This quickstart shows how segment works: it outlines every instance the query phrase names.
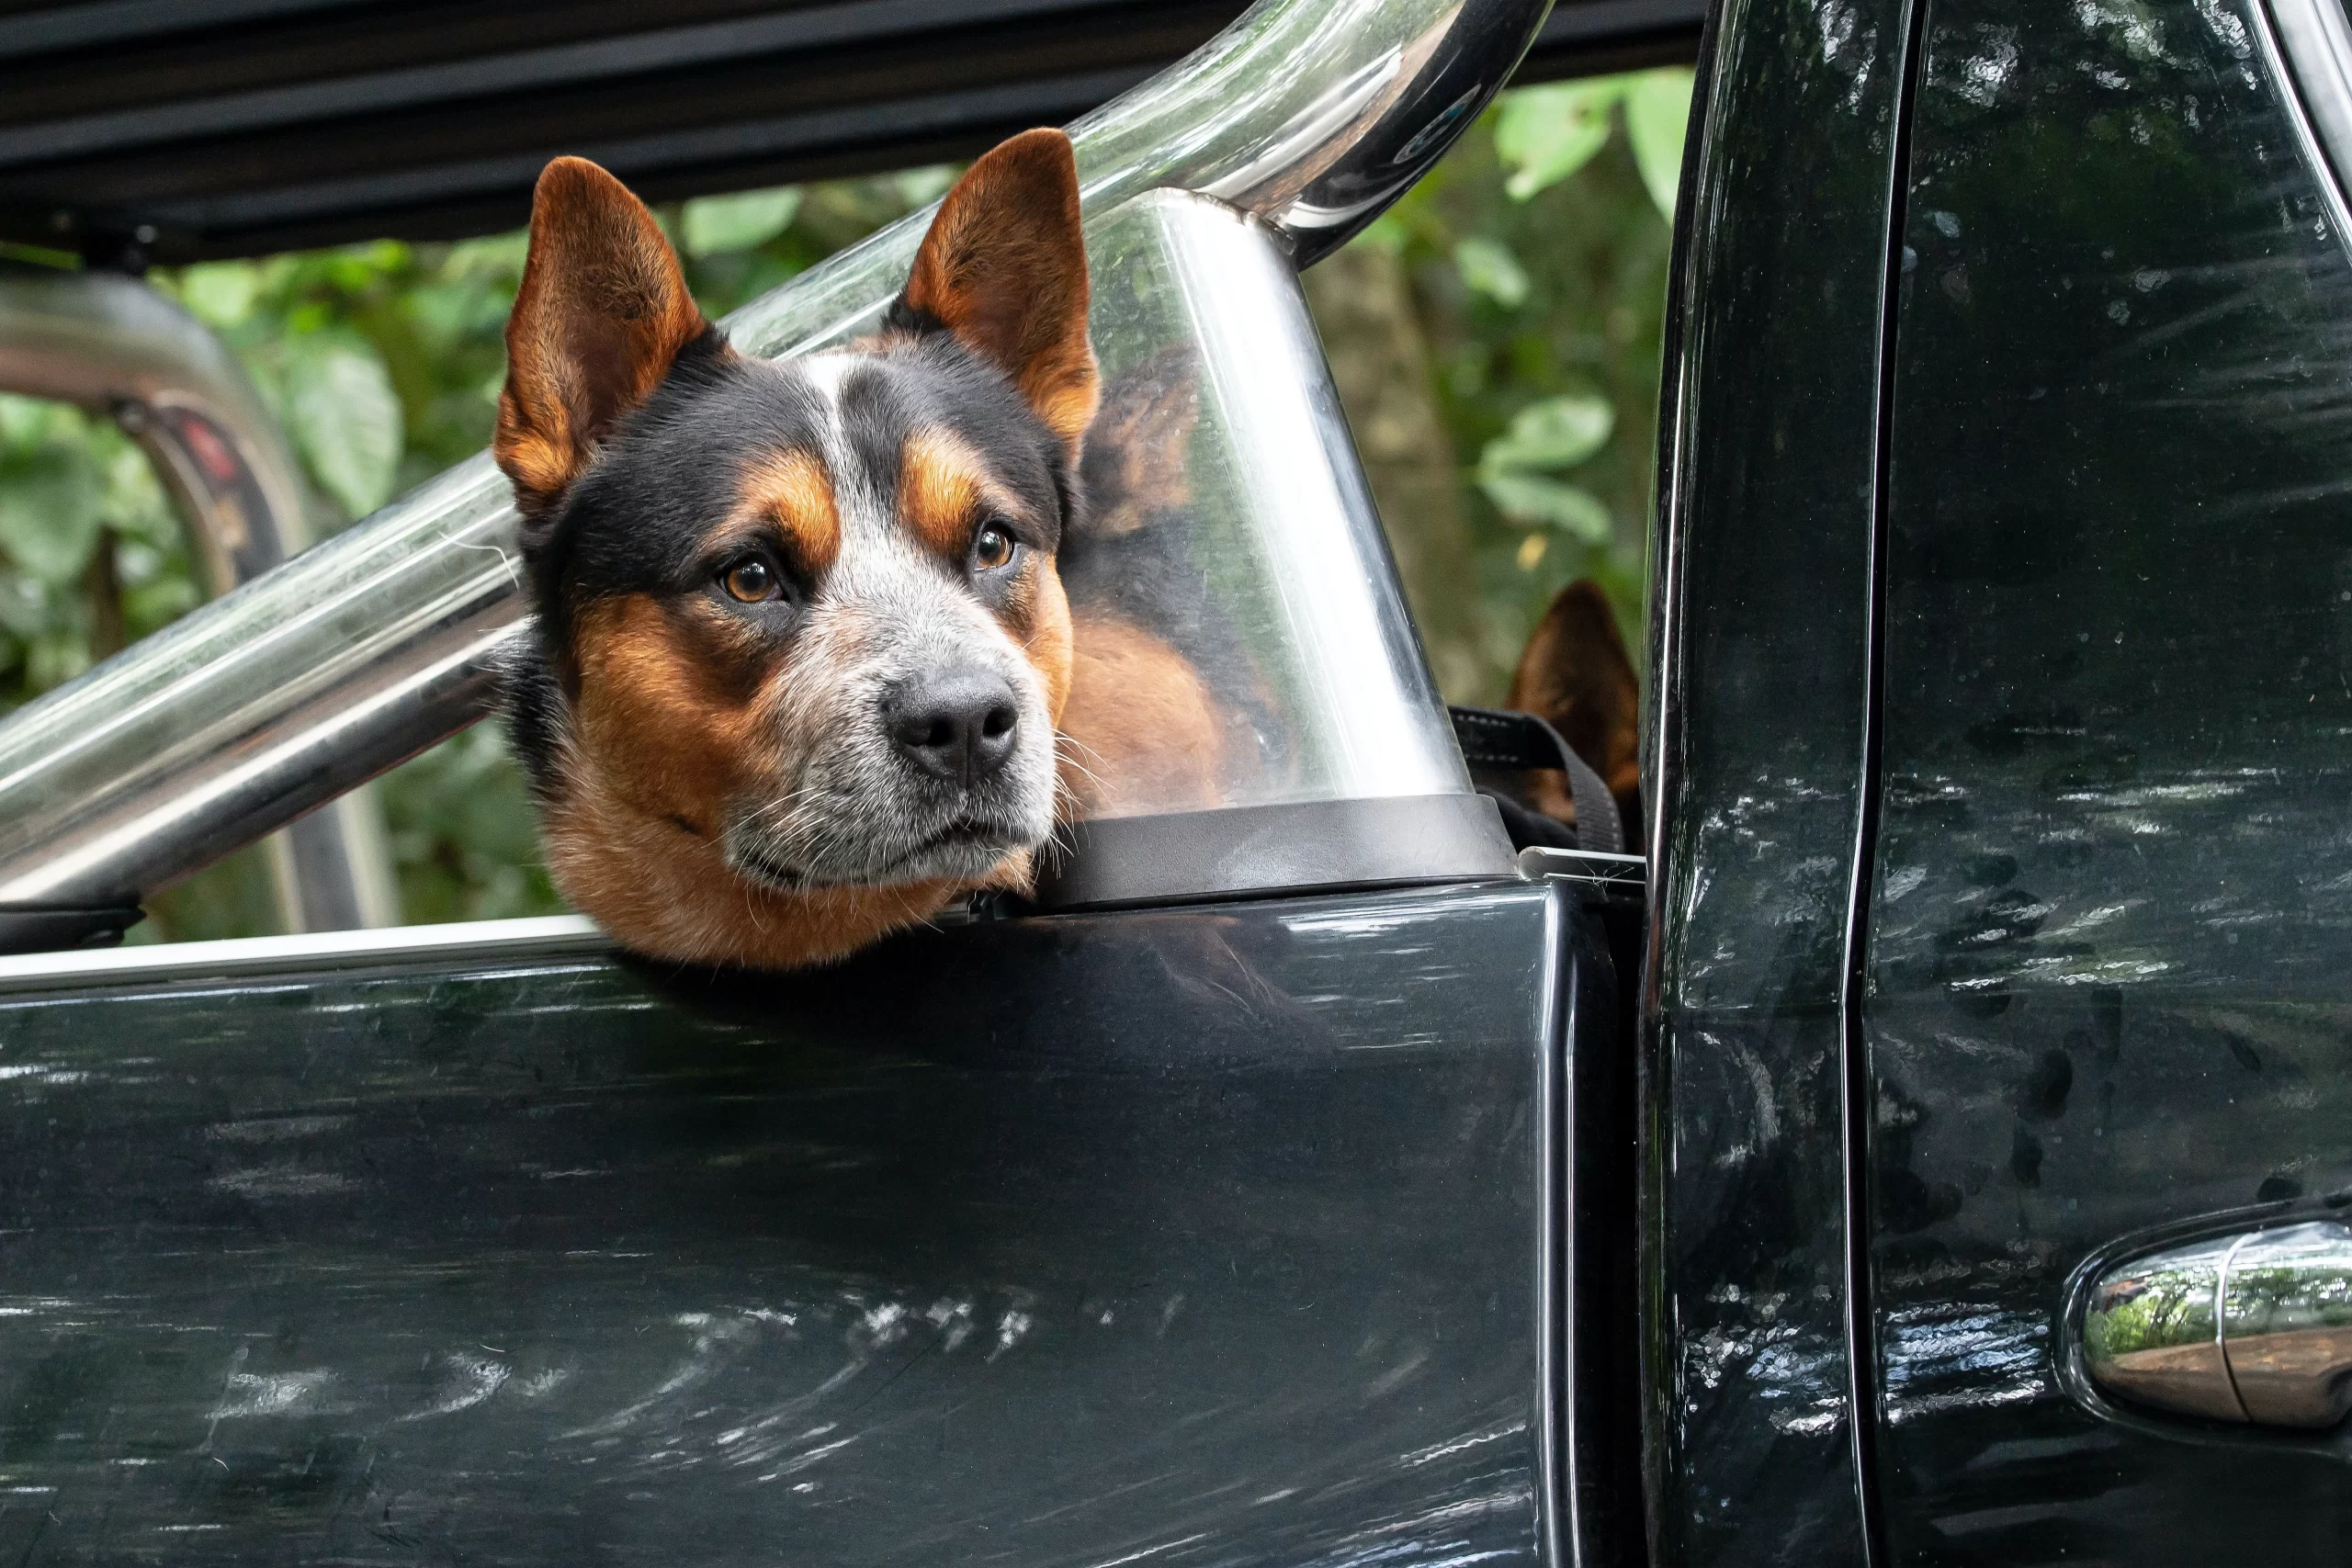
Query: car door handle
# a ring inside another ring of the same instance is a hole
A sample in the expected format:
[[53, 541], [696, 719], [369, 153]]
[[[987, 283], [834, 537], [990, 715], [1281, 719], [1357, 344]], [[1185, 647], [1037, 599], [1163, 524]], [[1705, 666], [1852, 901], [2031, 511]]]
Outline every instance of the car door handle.
[[2352, 1229], [2333, 1221], [2240, 1233], [2167, 1249], [2115, 1265], [2101, 1274], [2089, 1292], [2081, 1337], [2089, 1373], [2102, 1388], [2141, 1405], [2216, 1420], [2311, 1429], [2334, 1427], [2352, 1409]]

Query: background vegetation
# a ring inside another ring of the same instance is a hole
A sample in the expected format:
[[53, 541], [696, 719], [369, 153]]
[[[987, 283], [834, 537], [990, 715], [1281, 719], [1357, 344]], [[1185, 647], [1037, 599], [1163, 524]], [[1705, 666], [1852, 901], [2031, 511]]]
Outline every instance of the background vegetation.
[[[1556, 588], [1581, 574], [1604, 582], [1631, 636], [1639, 623], [1669, 223], [1690, 74], [1668, 70], [1508, 93], [1428, 178], [1353, 244], [1307, 274], [1307, 288], [1442, 687], [1456, 701], [1498, 700], [1525, 633]], [[223, 334], [284, 423], [315, 488], [313, 530], [329, 534], [486, 445], [503, 370], [502, 332], [526, 254], [521, 234], [441, 244], [389, 243], [153, 273], [150, 280]], [[0, 394], [0, 713], [40, 694], [194, 606], [198, 597], [180, 528], [141, 453], [100, 416]], [[408, 919], [418, 922], [541, 913], [560, 907], [539, 865], [528, 805], [496, 727], [480, 726], [379, 781]], [[944, 190], [955, 171], [933, 169], [693, 200], [662, 211], [704, 309], [717, 317]], [[248, 852], [163, 897], [141, 934], [160, 941], [271, 930], [259, 855]]]

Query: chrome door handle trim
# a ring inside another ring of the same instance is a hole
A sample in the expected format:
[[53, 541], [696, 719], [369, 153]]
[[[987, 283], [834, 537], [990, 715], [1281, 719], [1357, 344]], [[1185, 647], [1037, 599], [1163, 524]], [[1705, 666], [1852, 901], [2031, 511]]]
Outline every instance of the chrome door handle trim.
[[2102, 1390], [2144, 1407], [2233, 1423], [2316, 1430], [2337, 1426], [2352, 1409], [2352, 1227], [2332, 1220], [2256, 1229], [2178, 1246], [2108, 1266], [2087, 1292], [2080, 1339], [2090, 1377]]

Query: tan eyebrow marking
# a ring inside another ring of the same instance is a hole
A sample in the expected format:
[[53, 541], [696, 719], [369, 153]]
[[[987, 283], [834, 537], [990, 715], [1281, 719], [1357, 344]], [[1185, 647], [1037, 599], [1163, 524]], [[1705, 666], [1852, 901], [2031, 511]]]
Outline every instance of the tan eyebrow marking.
[[960, 559], [969, 543], [974, 513], [983, 502], [1012, 517], [1026, 518], [1029, 510], [995, 479], [983, 457], [967, 443], [953, 433], [933, 428], [916, 431], [904, 441], [899, 495], [899, 515], [921, 540], [944, 556]]
[[839, 552], [841, 531], [839, 509], [831, 476], [819, 459], [807, 451], [796, 449], [760, 457], [745, 464], [739, 484], [740, 499], [735, 520], [738, 527], [752, 519], [772, 519], [789, 535], [801, 558], [798, 564], [814, 574], [831, 568]]

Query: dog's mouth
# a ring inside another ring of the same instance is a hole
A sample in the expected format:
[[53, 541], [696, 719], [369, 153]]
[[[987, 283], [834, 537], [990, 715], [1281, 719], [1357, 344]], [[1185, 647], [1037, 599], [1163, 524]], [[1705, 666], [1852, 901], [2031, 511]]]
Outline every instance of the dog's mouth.
[[744, 876], [780, 891], [803, 892], [829, 886], [888, 886], [898, 882], [924, 880], [940, 875], [977, 875], [1005, 855], [1028, 846], [1028, 837], [1010, 823], [960, 817], [880, 863], [847, 871], [821, 870], [789, 863], [766, 846], [753, 842], [729, 846], [728, 863]]

